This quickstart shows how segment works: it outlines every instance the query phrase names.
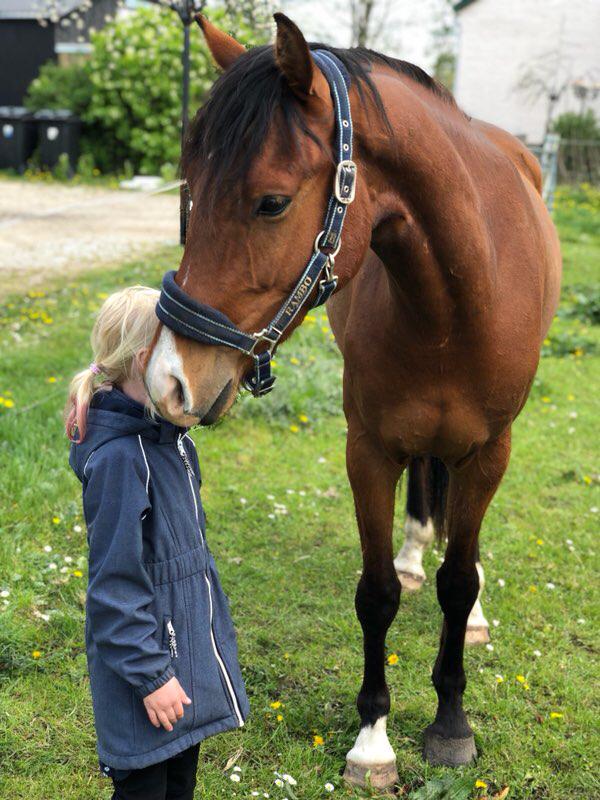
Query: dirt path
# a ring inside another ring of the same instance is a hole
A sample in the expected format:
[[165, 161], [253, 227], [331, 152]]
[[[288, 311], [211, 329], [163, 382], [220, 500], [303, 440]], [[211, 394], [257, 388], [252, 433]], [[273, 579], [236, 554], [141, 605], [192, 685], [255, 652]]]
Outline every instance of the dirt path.
[[137, 256], [164, 245], [177, 243], [179, 232], [178, 194], [174, 193], [153, 195], [112, 189], [10, 180], [0, 180], [0, 296], [23, 288], [28, 289], [61, 275], [72, 275], [83, 270]]

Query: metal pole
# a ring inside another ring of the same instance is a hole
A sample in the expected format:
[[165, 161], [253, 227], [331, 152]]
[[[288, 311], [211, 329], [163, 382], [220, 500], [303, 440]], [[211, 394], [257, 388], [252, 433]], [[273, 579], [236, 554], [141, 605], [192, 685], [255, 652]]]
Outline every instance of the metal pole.
[[[181, 137], [181, 149], [183, 150], [189, 118], [190, 42], [190, 26], [192, 19], [192, 11], [188, 5], [186, 16], [182, 17], [184, 38], [183, 39], [182, 64], [183, 71], [182, 80]], [[180, 244], [185, 245], [189, 199], [189, 191], [186, 183], [182, 183], [180, 187]]]

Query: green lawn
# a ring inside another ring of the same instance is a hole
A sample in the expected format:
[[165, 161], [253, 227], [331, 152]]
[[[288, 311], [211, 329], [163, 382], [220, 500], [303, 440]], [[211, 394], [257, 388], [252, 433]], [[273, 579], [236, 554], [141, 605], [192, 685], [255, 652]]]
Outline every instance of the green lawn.
[[[512, 464], [485, 521], [482, 549], [487, 579], [484, 609], [493, 626], [493, 650], [478, 648], [468, 650], [466, 704], [481, 756], [475, 766], [456, 771], [429, 768], [420, 758], [421, 733], [434, 716], [435, 696], [430, 680], [441, 619], [432, 582], [439, 555], [427, 554], [428, 583], [419, 595], [405, 595], [388, 639], [389, 651], [400, 656], [388, 672], [394, 706], [388, 725], [405, 797], [503, 797], [548, 800], [600, 797], [597, 710], [598, 665], [597, 535], [600, 504], [598, 454], [600, 203], [561, 195], [557, 215], [565, 248], [564, 306], [547, 342], [533, 394], [515, 428]], [[340, 409], [340, 363], [323, 312], [317, 311], [278, 355], [279, 386], [266, 400], [243, 399], [223, 426], [194, 433], [203, 469], [209, 540], [231, 600], [253, 712], [245, 730], [207, 741], [202, 747], [198, 798], [250, 798], [255, 791], [277, 800], [327, 798], [325, 783], [335, 784], [334, 797], [367, 797], [344, 788], [339, 775], [359, 724], [354, 702], [362, 673], [361, 638], [352, 603], [361, 558], [344, 464], [345, 424]], [[89, 274], [39, 296], [13, 297], [0, 311], [0, 797], [29, 800], [93, 800], [110, 797], [110, 786], [97, 773], [83, 639], [86, 550], [78, 483], [68, 468], [60, 411], [70, 375], [89, 361], [88, 336], [92, 317], [106, 293], [132, 281], [158, 285], [161, 273], [179, 260], [174, 250], [159, 254], [150, 262]], [[296, 787], [277, 788], [274, 771], [293, 775]], [[239, 784], [230, 781], [233, 757], [241, 769]], [[436, 778], [453, 787], [446, 794], [435, 782]], [[398, 534], [402, 523], [402, 501], [398, 507]]]

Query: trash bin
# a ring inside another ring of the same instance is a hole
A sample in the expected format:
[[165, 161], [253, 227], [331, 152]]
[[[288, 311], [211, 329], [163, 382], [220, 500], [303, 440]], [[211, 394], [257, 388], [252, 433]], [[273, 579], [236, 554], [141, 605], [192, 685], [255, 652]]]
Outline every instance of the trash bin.
[[27, 161], [32, 155], [36, 142], [36, 125], [30, 112], [25, 107], [3, 106], [0, 110], [0, 168], [8, 168], [17, 170], [21, 172], [25, 170]]
[[47, 168], [55, 167], [63, 153], [67, 154], [71, 170], [75, 172], [79, 155], [79, 141], [81, 122], [70, 110], [63, 109], [57, 110], [44, 109], [35, 113], [34, 117], [38, 125], [38, 136], [40, 165]]

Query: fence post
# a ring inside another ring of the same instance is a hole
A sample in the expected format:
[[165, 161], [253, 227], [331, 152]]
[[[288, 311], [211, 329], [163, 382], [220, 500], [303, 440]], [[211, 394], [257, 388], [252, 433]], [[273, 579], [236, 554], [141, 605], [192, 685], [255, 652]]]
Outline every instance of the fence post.
[[558, 154], [561, 139], [560, 135], [555, 133], [548, 133], [545, 138], [543, 143], [540, 162], [542, 171], [543, 181], [542, 197], [551, 214], [553, 210], [555, 188], [556, 190], [557, 176]]

